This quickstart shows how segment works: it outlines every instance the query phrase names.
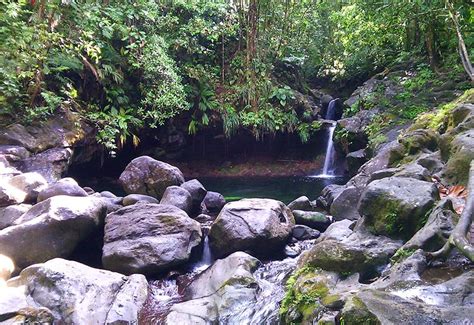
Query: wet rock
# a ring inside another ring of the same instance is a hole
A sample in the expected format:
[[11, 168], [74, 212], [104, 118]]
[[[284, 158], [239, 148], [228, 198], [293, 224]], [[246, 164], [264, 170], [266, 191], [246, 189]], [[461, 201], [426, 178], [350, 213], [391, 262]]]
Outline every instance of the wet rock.
[[106, 208], [101, 199], [86, 197], [55, 196], [34, 206], [17, 220], [18, 225], [10, 226], [0, 231], [0, 251], [13, 259], [19, 269], [35, 263], [40, 263], [56, 257], [68, 257], [81, 241], [98, 228], [105, 216]]
[[147, 195], [137, 194], [129, 194], [123, 198], [122, 203], [125, 206], [127, 206], [135, 204], [139, 202], [152, 203], [157, 203], [158, 205], [159, 201], [155, 198]]
[[223, 208], [226, 203], [226, 201], [223, 195], [219, 193], [210, 191], [208, 191], [203, 201], [205, 207], [207, 211], [212, 212], [218, 212]]
[[133, 193], [149, 195], [157, 198], [161, 198], [167, 187], [175, 185], [180, 186], [184, 181], [184, 177], [180, 170], [177, 168], [164, 162], [159, 161], [147, 156], [142, 156], [132, 160], [127, 166], [120, 176], [119, 180], [126, 192], [130, 194], [135, 194]]
[[192, 249], [200, 244], [202, 235], [199, 223], [192, 219], [182, 210], [174, 206], [149, 203], [143, 203], [122, 208], [106, 216], [104, 243], [102, 260], [104, 268], [126, 274], [137, 273], [152, 274], [167, 270], [184, 263], [189, 259]]
[[426, 214], [432, 207], [439, 196], [436, 186], [432, 183], [409, 178], [399, 177], [391, 177], [374, 181], [367, 186], [360, 199], [358, 210], [361, 215], [365, 217], [365, 224], [372, 233], [406, 238], [410, 238], [422, 224]]
[[185, 182], [180, 186], [189, 192], [192, 198], [193, 211], [197, 211], [200, 207], [201, 202], [203, 201], [207, 193], [207, 191], [204, 187], [198, 180], [194, 179]]
[[349, 173], [353, 175], [354, 174], [355, 174], [360, 167], [367, 161], [367, 157], [366, 150], [364, 149], [359, 149], [359, 150], [351, 152], [350, 152], [346, 155], [346, 159], [348, 167]]
[[221, 260], [217, 260], [213, 265], [201, 274], [191, 283], [187, 289], [186, 294], [191, 300], [173, 305], [166, 320], [168, 324], [195, 324], [224, 323], [231, 317], [235, 308], [242, 304], [255, 300], [256, 293], [258, 285], [253, 276], [253, 273], [259, 264], [257, 259], [243, 252], [236, 252]]
[[386, 237], [373, 235], [362, 230], [356, 231], [350, 230], [350, 224], [347, 220], [339, 223], [335, 223], [332, 229], [328, 228], [329, 233], [322, 236], [318, 239], [318, 243], [312, 248], [302, 254], [298, 262], [299, 266], [308, 265], [320, 268], [327, 271], [332, 271], [342, 273], [352, 272], [373, 273], [378, 267], [388, 263], [390, 258], [402, 244], [398, 241], [393, 240]]
[[312, 203], [311, 202], [307, 196], [301, 196], [288, 204], [288, 208], [293, 211], [296, 210], [308, 211], [312, 211], [313, 209]]
[[88, 196], [87, 192], [77, 184], [75, 180], [71, 178], [64, 178], [55, 183], [50, 185], [39, 193], [37, 198], [38, 202], [40, 202], [52, 197], [60, 195], [74, 196], [79, 197], [83, 197]]
[[69, 324], [126, 324], [137, 323], [138, 315], [146, 300], [148, 292], [148, 285], [144, 276], [135, 274], [129, 277], [116, 273], [92, 268], [79, 263], [56, 258], [43, 264], [37, 264], [24, 269], [16, 281], [25, 288], [26, 301], [34, 307], [41, 306], [47, 308], [54, 317], [54, 322]]
[[160, 204], [164, 204], [176, 206], [187, 213], [191, 213], [193, 205], [193, 201], [191, 195], [185, 188], [177, 186], [169, 186], [165, 191], [161, 199]]
[[410, 240], [403, 245], [402, 249], [411, 250], [421, 248], [427, 251], [435, 251], [441, 248], [448, 239], [451, 232], [454, 228], [458, 218], [455, 212], [454, 213], [452, 202], [448, 199], [442, 199], [436, 206], [430, 214], [424, 226], [418, 231], [415, 234]]
[[7, 207], [1, 208], [0, 209], [0, 230], [10, 226], [14, 225], [16, 221], [17, 220], [32, 207], [32, 205], [26, 204], [20, 204], [18, 205], [11, 205]]
[[405, 289], [401, 288], [395, 291], [365, 290], [357, 294], [360, 299], [375, 316], [384, 324], [469, 324], [474, 317], [473, 299], [474, 281], [474, 271], [469, 271], [453, 279], [434, 286], [416, 286]]
[[210, 245], [214, 254], [219, 257], [225, 256], [233, 252], [249, 250], [263, 254], [274, 253], [278, 250], [283, 248], [290, 235], [295, 222], [291, 210], [282, 203], [278, 201], [269, 199], [244, 199], [239, 201], [233, 202], [226, 204], [212, 225], [209, 233]]
[[360, 216], [357, 210], [357, 204], [359, 200], [362, 191], [360, 188], [353, 186], [348, 186], [338, 193], [338, 194], [333, 200], [330, 206], [329, 211], [335, 220], [342, 220], [347, 219], [352, 220], [356, 220], [360, 218]]
[[320, 232], [307, 226], [303, 225], [295, 225], [293, 228], [292, 232], [292, 236], [297, 239], [300, 240], [316, 239], [320, 236]]
[[308, 211], [294, 210], [293, 213], [295, 220], [295, 224], [305, 225], [312, 228], [317, 230], [322, 231], [326, 230], [328, 226], [333, 222], [331, 217], [319, 212], [312, 212]]

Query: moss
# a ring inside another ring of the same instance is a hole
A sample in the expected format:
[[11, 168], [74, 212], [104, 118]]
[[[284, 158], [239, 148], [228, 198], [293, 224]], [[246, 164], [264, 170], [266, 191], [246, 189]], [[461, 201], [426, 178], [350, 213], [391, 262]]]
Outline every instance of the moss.
[[392, 256], [391, 261], [394, 264], [402, 261], [411, 256], [416, 250], [417, 249], [407, 249], [401, 248]]
[[456, 126], [452, 122], [449, 116], [452, 110], [460, 104], [464, 102], [470, 102], [474, 101], [474, 89], [468, 89], [461, 96], [454, 100], [448, 103], [443, 105], [437, 110], [433, 112], [424, 113], [417, 117], [414, 124], [410, 128], [410, 130], [422, 129], [427, 128], [435, 131], [439, 131], [442, 127], [445, 122], [448, 121], [447, 129], [450, 129]]
[[342, 308], [344, 303], [340, 295], [336, 294], [327, 294], [321, 299], [321, 303], [326, 307], [332, 309], [338, 309]]
[[[294, 273], [288, 280], [286, 284], [286, 293], [281, 303], [280, 310], [280, 314], [284, 321], [288, 323], [298, 322], [305, 320], [310, 319], [318, 308], [322, 308], [321, 301], [322, 298], [326, 297], [329, 291], [325, 283], [318, 281], [314, 282], [310, 280], [318, 269], [310, 266], [305, 266]], [[289, 314], [297, 315], [296, 319], [287, 320]]]
[[376, 325], [381, 324], [377, 317], [371, 313], [361, 299], [355, 296], [347, 302], [339, 318], [339, 324], [350, 325], [362, 324], [365, 325]]

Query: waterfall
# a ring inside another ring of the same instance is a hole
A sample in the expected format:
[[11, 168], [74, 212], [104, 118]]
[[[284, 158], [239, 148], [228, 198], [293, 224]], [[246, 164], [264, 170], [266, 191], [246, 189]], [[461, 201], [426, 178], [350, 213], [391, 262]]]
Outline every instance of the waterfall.
[[336, 122], [333, 122], [329, 128], [328, 129], [328, 138], [325, 157], [325, 160], [322, 174], [318, 176], [324, 177], [328, 177], [333, 176], [333, 164], [335, 152], [334, 148], [333, 137], [336, 126]]
[[331, 126], [328, 129], [328, 137], [325, 156], [325, 159], [322, 173], [316, 176], [318, 177], [325, 178], [334, 177], [334, 161], [335, 153], [333, 139], [334, 133], [336, 128], [336, 124], [335, 120], [337, 119], [336, 104], [337, 99], [334, 99], [329, 102], [327, 111], [325, 117], [326, 120], [332, 120]]
[[213, 260], [212, 254], [210, 249], [209, 240], [208, 236], [205, 236], [203, 243], [203, 248], [202, 255], [199, 261], [193, 266], [193, 270], [196, 272], [201, 272], [208, 268], [211, 264], [212, 264]]

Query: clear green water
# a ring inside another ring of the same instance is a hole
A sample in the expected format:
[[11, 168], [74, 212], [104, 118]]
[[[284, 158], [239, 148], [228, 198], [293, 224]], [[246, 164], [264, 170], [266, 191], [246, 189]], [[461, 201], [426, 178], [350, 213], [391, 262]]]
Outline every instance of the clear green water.
[[311, 200], [315, 199], [319, 196], [322, 189], [326, 186], [332, 184], [343, 184], [348, 180], [342, 177], [326, 178], [300, 177], [220, 177], [216, 178], [200, 178], [199, 180], [207, 190], [218, 192], [225, 196], [228, 201], [237, 200], [243, 198], [270, 198], [279, 200], [285, 203], [288, 203], [300, 196], [305, 195]]

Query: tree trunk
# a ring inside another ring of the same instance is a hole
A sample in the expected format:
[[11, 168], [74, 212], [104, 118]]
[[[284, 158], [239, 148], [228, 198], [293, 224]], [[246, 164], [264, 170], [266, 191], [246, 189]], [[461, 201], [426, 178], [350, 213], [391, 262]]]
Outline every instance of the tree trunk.
[[462, 35], [459, 23], [456, 12], [453, 6], [449, 0], [446, 0], [446, 5], [448, 9], [451, 19], [455, 28], [458, 39], [458, 49], [462, 64], [466, 72], [472, 81], [474, 81], [474, 70], [472, 65], [470, 61], [469, 55]]
[[464, 255], [469, 259], [474, 262], [474, 246], [469, 241], [468, 236], [474, 217], [474, 161], [471, 162], [468, 185], [468, 195], [464, 209], [458, 222], [445, 245], [438, 251], [427, 255], [432, 259], [441, 258], [446, 258], [449, 254], [451, 250], [455, 247]]

